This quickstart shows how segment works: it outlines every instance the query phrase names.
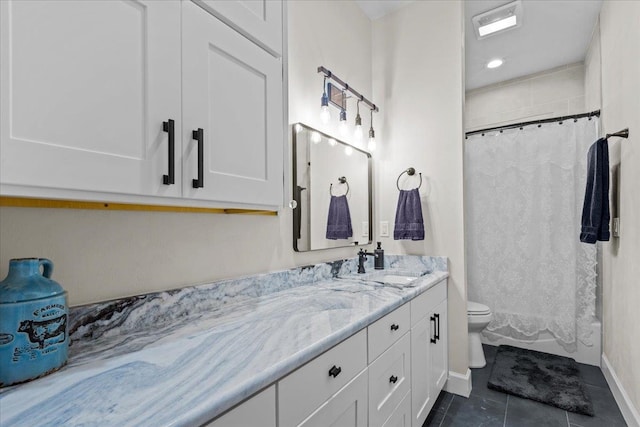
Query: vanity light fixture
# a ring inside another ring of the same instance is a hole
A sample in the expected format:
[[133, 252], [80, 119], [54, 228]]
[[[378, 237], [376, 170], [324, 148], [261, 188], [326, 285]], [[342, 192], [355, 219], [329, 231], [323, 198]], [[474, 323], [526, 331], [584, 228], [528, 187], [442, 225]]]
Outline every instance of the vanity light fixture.
[[363, 136], [362, 121], [359, 111], [359, 103], [363, 100], [361, 99], [357, 101], [357, 114], [355, 120], [355, 130], [354, 135], [356, 142], [358, 146], [362, 140]]
[[320, 119], [323, 124], [327, 124], [330, 120], [329, 100], [326, 90], [326, 75], [323, 80], [323, 94], [321, 98], [321, 104]]
[[340, 116], [339, 131], [342, 136], [346, 135], [347, 131], [347, 125], [346, 104], [346, 96], [343, 89], [342, 94], [342, 108], [340, 112]]
[[506, 30], [516, 28], [522, 25], [522, 4], [521, 0], [517, 0], [482, 13], [473, 17], [472, 21], [476, 32], [476, 36], [478, 40], [497, 34]]
[[369, 135], [368, 144], [367, 146], [369, 151], [371, 152], [375, 151], [376, 147], [376, 145], [375, 132], [373, 126], [373, 113], [374, 109], [373, 108], [370, 110], [371, 120], [371, 126], [369, 131]]
[[[358, 101], [357, 108], [358, 110], [355, 121], [356, 126], [354, 136], [356, 146], [360, 148], [364, 136], [364, 132], [362, 128], [362, 121], [359, 112], [359, 106], [360, 102], [369, 107], [374, 112], [378, 112], [379, 108], [347, 83], [334, 74], [323, 66], [319, 66], [316, 71], [323, 74], [323, 94], [321, 100], [321, 120], [323, 124], [327, 124], [330, 120], [329, 107], [332, 105], [340, 110], [339, 119], [339, 132], [342, 136], [346, 136], [348, 129], [347, 116], [346, 112], [347, 108], [347, 96], [350, 92]], [[326, 82], [328, 78], [331, 82]]]
[[486, 67], [490, 69], [494, 69], [500, 67], [505, 62], [501, 59], [497, 58], [498, 59], [494, 59], [487, 63]]

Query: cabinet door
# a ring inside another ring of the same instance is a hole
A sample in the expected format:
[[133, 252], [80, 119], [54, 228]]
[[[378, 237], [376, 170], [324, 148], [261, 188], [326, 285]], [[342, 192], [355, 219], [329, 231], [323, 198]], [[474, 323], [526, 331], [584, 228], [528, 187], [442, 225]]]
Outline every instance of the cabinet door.
[[256, 395], [213, 421], [204, 425], [207, 427], [249, 427], [253, 426], [268, 427], [276, 427], [276, 398], [275, 385], [272, 386]]
[[391, 416], [387, 420], [382, 427], [411, 427], [412, 423], [411, 410], [411, 397], [409, 391], [402, 401], [395, 410]]
[[425, 316], [411, 330], [411, 380], [412, 388], [411, 392], [412, 410], [412, 427], [418, 427], [422, 426], [434, 404], [435, 398], [432, 394], [431, 353], [431, 349], [433, 345], [431, 341], [433, 334], [429, 317]]
[[430, 315], [436, 318], [436, 322], [431, 323], [436, 329], [435, 331], [436, 343], [432, 345], [431, 366], [431, 386], [432, 384], [431, 396], [437, 396], [443, 388], [448, 378], [448, 340], [447, 301], [445, 298], [433, 311]]
[[365, 369], [355, 378], [297, 426], [301, 427], [367, 427], [367, 370]]
[[[190, 198], [274, 206], [282, 204], [283, 178], [283, 128], [282, 67], [280, 61], [192, 2], [183, 2], [183, 195]], [[203, 128], [204, 149], [201, 157], [192, 131]], [[193, 180], [199, 177], [198, 161], [202, 162], [203, 187], [195, 188]]]
[[[176, 135], [180, 133], [180, 3], [175, 1], [0, 1], [1, 43], [1, 155], [0, 180], [5, 194], [21, 195], [19, 190], [6, 191], [5, 185], [150, 195], [180, 195], [180, 185], [163, 185], [163, 174], [167, 174], [168, 134], [163, 131], [163, 121], [175, 119]], [[34, 194], [47, 197], [46, 189]], [[180, 167], [176, 164], [176, 176], [180, 177]]]
[[278, 56], [282, 54], [282, 0], [238, 0], [234, 1], [224, 0], [195, 0], [198, 4], [235, 28], [254, 41]]
[[369, 427], [381, 427], [390, 416], [411, 387], [410, 356], [410, 334], [406, 333], [402, 338], [387, 350], [369, 366]]

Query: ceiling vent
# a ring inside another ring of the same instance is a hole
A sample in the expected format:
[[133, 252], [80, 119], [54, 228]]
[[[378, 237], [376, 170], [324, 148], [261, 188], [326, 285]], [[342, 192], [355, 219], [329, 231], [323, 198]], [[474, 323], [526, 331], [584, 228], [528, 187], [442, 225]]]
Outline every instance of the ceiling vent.
[[521, 0], [514, 1], [475, 16], [472, 19], [477, 39], [480, 40], [505, 31], [516, 28], [522, 25], [522, 5]]

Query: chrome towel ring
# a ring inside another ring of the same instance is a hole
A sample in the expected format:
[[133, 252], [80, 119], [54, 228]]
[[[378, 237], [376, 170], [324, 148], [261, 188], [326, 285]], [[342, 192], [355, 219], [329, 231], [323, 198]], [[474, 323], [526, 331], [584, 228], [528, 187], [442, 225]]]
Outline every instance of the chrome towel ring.
[[[399, 191], [401, 190], [399, 186], [399, 181], [402, 175], [406, 173], [409, 176], [414, 176], [416, 172], [414, 168], [413, 167], [409, 167], [409, 168], [403, 171], [398, 177], [396, 183], [397, 187]], [[417, 188], [418, 190], [421, 186], [422, 182], [422, 176], [420, 172], [419, 175], [420, 181]]]
[[[338, 178], [338, 182], [341, 184], [346, 184], [347, 188], [346, 192], [345, 192], [344, 196], [348, 195], [350, 188], [348, 183], [346, 177], [343, 176]], [[330, 195], [333, 196], [332, 189], [333, 183], [331, 183], [330, 186]]]

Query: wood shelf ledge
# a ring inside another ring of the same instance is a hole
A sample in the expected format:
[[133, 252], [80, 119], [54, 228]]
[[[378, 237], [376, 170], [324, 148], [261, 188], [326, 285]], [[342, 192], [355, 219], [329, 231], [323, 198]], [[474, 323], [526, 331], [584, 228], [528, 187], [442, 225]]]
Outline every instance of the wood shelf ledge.
[[182, 206], [133, 204], [104, 202], [48, 199], [25, 198], [19, 197], [0, 196], [0, 207], [7, 207], [46, 208], [69, 209], [77, 209], [100, 210], [162, 212], [200, 213], [219, 214], [243, 214], [254, 215], [277, 216], [277, 211], [253, 209], [223, 208], [190, 207]]

